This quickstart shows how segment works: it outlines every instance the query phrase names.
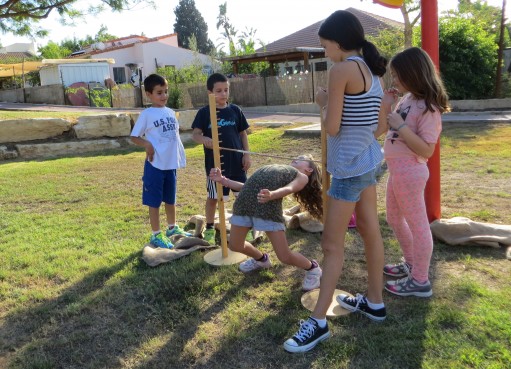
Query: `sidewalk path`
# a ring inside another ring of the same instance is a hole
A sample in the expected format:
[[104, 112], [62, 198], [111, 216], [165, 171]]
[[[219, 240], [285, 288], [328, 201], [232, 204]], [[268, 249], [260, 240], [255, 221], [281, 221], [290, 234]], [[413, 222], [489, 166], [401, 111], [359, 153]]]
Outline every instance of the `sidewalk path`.
[[[507, 111], [489, 111], [487, 112], [453, 112], [442, 115], [442, 122], [445, 123], [457, 122], [476, 123], [483, 123], [494, 122], [511, 123], [511, 112]], [[317, 123], [301, 127], [288, 129], [287, 132], [294, 134], [315, 134], [320, 132], [320, 128], [319, 117], [317, 117]]]
[[[265, 112], [264, 111], [258, 112], [256, 108], [251, 108], [244, 112], [248, 120], [255, 120], [257, 124], [284, 124], [311, 123], [301, 127], [288, 129], [287, 132], [298, 134], [315, 134], [320, 132], [320, 119], [318, 114], [310, 113]], [[60, 111], [77, 112], [81, 111], [85, 112], [116, 113], [140, 112], [144, 108], [103, 108], [38, 104], [33, 104], [11, 103], [0, 102], [0, 110], [16, 110], [39, 111]], [[443, 123], [456, 122], [478, 123], [493, 122], [511, 122], [511, 111], [484, 111], [478, 112], [473, 111], [469, 112], [455, 112], [447, 113], [442, 116]]]

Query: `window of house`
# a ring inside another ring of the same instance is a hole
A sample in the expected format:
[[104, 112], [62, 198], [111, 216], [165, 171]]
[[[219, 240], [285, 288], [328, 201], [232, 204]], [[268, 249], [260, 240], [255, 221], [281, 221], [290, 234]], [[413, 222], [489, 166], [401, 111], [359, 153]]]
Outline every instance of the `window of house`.
[[327, 62], [325, 61], [321, 62], [319, 62], [315, 63], [315, 71], [326, 71], [327, 69]]
[[286, 74], [293, 74], [293, 67], [286, 66], [285, 68]]
[[126, 83], [126, 77], [125, 68], [123, 67], [113, 67], [113, 69], [114, 81], [118, 84]]

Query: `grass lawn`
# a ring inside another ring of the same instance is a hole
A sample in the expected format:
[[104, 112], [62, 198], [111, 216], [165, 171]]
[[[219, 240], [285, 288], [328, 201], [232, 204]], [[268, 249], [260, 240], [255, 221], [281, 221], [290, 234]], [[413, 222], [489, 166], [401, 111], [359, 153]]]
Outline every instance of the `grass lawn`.
[[87, 112], [82, 111], [76, 112], [53, 112], [31, 111], [12, 111], [4, 110], [0, 112], [0, 121], [5, 120], [19, 119], [21, 118], [25, 119], [46, 118], [59, 118], [71, 121], [72, 122], [77, 121], [80, 116], [90, 115], [94, 115], [107, 114], [104, 112], [95, 112], [91, 111]]
[[[141, 250], [149, 236], [147, 209], [141, 205], [141, 178], [144, 152], [133, 150], [29, 162], [17, 161], [0, 164], [0, 368], [48, 369], [52, 368], [222, 368], [390, 368], [511, 368], [511, 261], [505, 259], [505, 248], [457, 247], [436, 243], [430, 272], [434, 293], [431, 299], [401, 298], [384, 293], [388, 314], [387, 320], [379, 325], [356, 313], [329, 320], [333, 336], [310, 353], [291, 355], [282, 350], [282, 342], [297, 330], [299, 320], [308, 317], [300, 302], [302, 271], [280, 264], [273, 256], [274, 268], [246, 276], [237, 271], [237, 266], [214, 267], [204, 262], [201, 251], [153, 269], [140, 260]], [[477, 221], [511, 224], [511, 124], [447, 123], [444, 128], [442, 143], [442, 217], [465, 216]], [[178, 219], [184, 225], [192, 215], [203, 213], [205, 190], [202, 147], [188, 146], [187, 150], [188, 166], [179, 172]], [[249, 137], [253, 151], [291, 157], [303, 152], [310, 152], [320, 159], [319, 137], [290, 137], [281, 129], [256, 129]], [[337, 288], [353, 292], [363, 291], [366, 285], [364, 253], [358, 232], [350, 230], [347, 239], [345, 267]], [[288, 236], [291, 247], [321, 262], [320, 235], [290, 229]], [[386, 172], [378, 185], [380, 218], [388, 263], [400, 260], [399, 247], [385, 221], [384, 197]], [[254, 155], [254, 167], [285, 160]], [[266, 241], [259, 246], [272, 254], [270, 244]]]

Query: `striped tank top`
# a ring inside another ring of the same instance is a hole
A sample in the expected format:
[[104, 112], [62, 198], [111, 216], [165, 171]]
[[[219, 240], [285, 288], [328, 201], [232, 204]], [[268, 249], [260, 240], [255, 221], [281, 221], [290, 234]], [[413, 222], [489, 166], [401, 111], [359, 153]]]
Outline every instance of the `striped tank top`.
[[[340, 130], [336, 136], [328, 136], [327, 146], [327, 170], [333, 177], [338, 179], [354, 177], [368, 172], [378, 166], [384, 158], [380, 144], [373, 136], [378, 124], [378, 117], [383, 91], [378, 76], [373, 75], [370, 89], [362, 94], [352, 95], [345, 94]], [[350, 57], [345, 60], [357, 60], [367, 66], [362, 57]]]

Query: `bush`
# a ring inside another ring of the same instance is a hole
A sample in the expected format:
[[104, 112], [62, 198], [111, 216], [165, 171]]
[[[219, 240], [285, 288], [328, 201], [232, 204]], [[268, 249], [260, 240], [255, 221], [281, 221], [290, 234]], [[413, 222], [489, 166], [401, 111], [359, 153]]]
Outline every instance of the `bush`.
[[492, 97], [496, 76], [498, 46], [495, 42], [494, 36], [491, 35], [480, 26], [465, 18], [446, 17], [442, 19], [439, 25], [439, 48], [440, 70], [450, 99], [483, 99]]

